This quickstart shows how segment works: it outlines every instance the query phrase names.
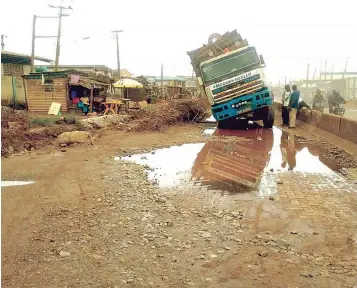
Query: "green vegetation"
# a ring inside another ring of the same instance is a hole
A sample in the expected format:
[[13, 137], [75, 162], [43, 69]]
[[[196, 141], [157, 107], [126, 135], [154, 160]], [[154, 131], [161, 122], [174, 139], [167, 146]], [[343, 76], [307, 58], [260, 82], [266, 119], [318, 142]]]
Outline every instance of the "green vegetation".
[[75, 124], [77, 121], [74, 113], [71, 114], [64, 117], [64, 122], [67, 124]]
[[39, 117], [38, 117], [31, 119], [30, 124], [31, 127], [48, 127], [53, 126], [58, 119], [58, 118]]

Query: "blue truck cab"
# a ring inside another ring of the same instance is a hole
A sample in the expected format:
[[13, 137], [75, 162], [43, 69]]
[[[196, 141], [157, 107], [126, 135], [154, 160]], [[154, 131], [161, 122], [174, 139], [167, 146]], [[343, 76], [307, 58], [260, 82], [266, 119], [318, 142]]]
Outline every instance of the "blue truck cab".
[[272, 110], [273, 97], [265, 82], [264, 71], [265, 64], [262, 56], [258, 55], [255, 48], [247, 46], [242, 48], [228, 52], [203, 62], [200, 64], [201, 76], [199, 82], [203, 87], [208, 100], [211, 106], [212, 114], [217, 121], [222, 124], [237, 118], [244, 118], [248, 120], [263, 120], [264, 127], [269, 128], [273, 127], [274, 118], [274, 114]]

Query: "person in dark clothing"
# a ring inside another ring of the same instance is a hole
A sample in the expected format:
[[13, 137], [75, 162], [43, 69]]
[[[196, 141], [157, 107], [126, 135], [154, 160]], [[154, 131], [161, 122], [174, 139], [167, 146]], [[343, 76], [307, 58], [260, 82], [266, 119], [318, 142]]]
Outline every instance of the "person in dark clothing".
[[292, 88], [293, 92], [291, 94], [289, 104], [290, 111], [289, 114], [289, 128], [290, 128], [294, 129], [295, 127], [297, 111], [299, 108], [300, 91], [298, 90], [296, 85], [293, 85]]
[[289, 110], [288, 108], [290, 100], [291, 90], [289, 85], [285, 85], [285, 89], [282, 94], [282, 118], [283, 122], [282, 126], [288, 126], [289, 124]]
[[320, 89], [317, 89], [314, 95], [313, 100], [312, 109], [315, 110], [319, 110], [323, 109], [324, 98]]
[[345, 99], [341, 96], [339, 92], [334, 89], [328, 99], [329, 109], [329, 113], [334, 113], [334, 108], [338, 109], [337, 108], [340, 104], [345, 103]]

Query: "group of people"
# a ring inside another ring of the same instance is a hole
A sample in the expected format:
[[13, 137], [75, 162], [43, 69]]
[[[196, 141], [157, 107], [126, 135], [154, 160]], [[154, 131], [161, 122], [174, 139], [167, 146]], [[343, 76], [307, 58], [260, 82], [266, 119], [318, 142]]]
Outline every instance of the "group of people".
[[[327, 100], [329, 108], [329, 113], [333, 113], [334, 107], [339, 107], [340, 104], [345, 103], [345, 100], [340, 94], [337, 90], [333, 89], [331, 93], [327, 93]], [[323, 110], [324, 106], [323, 104], [325, 101], [325, 99], [320, 89], [317, 89], [314, 95], [313, 100], [312, 106], [313, 110]]]
[[[295, 128], [296, 118], [297, 112], [299, 108], [305, 107], [311, 111], [311, 109], [301, 98], [300, 92], [295, 84], [290, 89], [290, 85], [285, 85], [285, 89], [282, 94], [282, 118], [283, 122], [282, 126], [287, 126], [292, 129]], [[327, 100], [329, 108], [329, 112], [337, 115], [338, 109], [343, 109], [339, 106], [346, 102], [337, 90], [333, 89], [332, 92], [327, 93]], [[324, 105], [325, 99], [323, 94], [321, 90], [317, 89], [313, 96], [312, 109], [315, 110], [324, 111]], [[343, 115], [342, 113], [338, 115]]]
[[282, 126], [288, 126], [290, 130], [291, 129], [295, 129], [297, 111], [299, 107], [300, 92], [297, 88], [297, 85], [292, 85], [291, 89], [289, 85], [285, 85], [285, 89], [282, 95], [282, 118], [283, 122]]

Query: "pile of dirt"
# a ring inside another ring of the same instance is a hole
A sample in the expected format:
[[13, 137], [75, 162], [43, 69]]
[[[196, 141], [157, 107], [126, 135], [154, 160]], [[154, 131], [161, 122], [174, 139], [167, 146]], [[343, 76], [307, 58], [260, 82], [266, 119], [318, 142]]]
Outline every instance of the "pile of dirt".
[[1, 107], [1, 138], [2, 142], [1, 149], [1, 156], [9, 156], [12, 154], [27, 151], [44, 147], [52, 143], [55, 138], [60, 134], [64, 132], [79, 130], [77, 125], [58, 125], [47, 127], [42, 127], [30, 129], [29, 121], [26, 110], [14, 110], [8, 107]]
[[132, 129], [135, 131], [157, 131], [161, 130], [166, 127], [174, 124], [178, 122], [199, 122], [208, 117], [208, 111], [209, 105], [206, 99], [186, 99], [182, 100], [178, 100], [170, 102], [166, 105], [154, 111], [143, 111], [134, 113], [132, 116], [135, 119], [139, 119], [135, 124], [135, 125]]

